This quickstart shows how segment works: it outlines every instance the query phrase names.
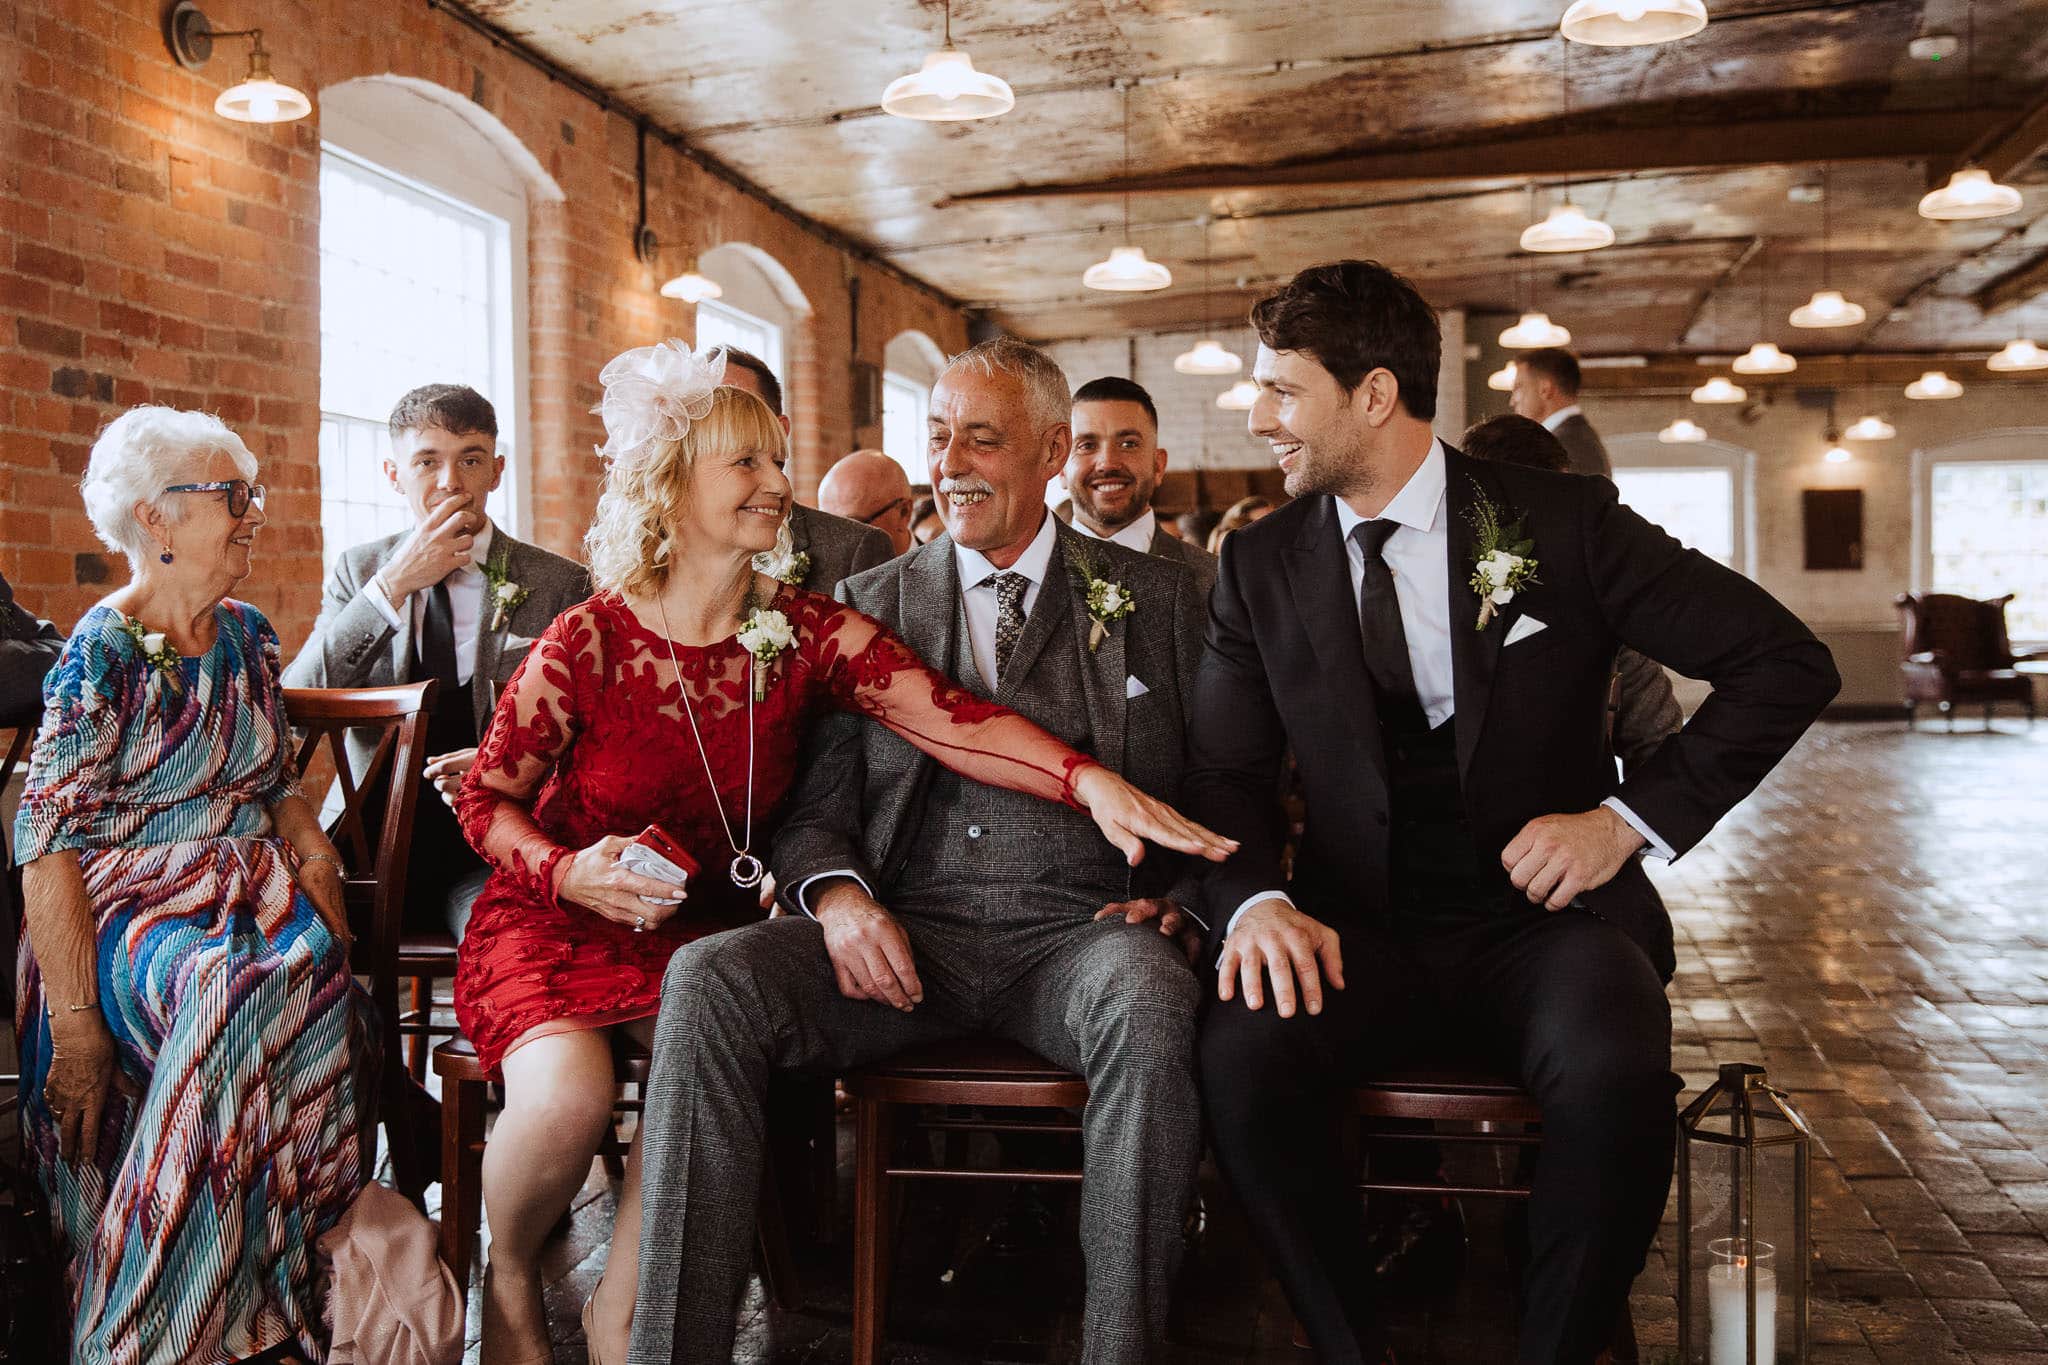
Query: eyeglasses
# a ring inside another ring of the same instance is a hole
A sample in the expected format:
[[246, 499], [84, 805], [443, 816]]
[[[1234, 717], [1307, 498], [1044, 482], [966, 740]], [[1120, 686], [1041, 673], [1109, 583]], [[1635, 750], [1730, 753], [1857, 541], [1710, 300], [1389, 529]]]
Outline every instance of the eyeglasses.
[[898, 498], [886, 504], [874, 512], [858, 519], [864, 524], [872, 526], [878, 521], [899, 511], [906, 512], [911, 511], [913, 504], [909, 498]]
[[239, 518], [245, 515], [252, 503], [260, 509], [265, 503], [266, 487], [260, 483], [253, 484], [243, 479], [168, 485], [162, 491], [166, 493], [189, 492], [225, 492], [227, 496], [227, 508], [232, 518]]

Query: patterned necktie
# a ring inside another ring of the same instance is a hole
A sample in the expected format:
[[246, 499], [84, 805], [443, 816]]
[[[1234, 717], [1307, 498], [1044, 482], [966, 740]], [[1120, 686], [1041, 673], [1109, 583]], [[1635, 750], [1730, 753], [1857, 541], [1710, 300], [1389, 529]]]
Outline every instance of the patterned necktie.
[[1001, 572], [993, 580], [997, 598], [997, 610], [995, 648], [997, 677], [993, 682], [1000, 683], [1024, 626], [1023, 602], [1030, 580], [1021, 573]]
[[1372, 520], [1359, 523], [1352, 534], [1363, 552], [1364, 566], [1360, 595], [1360, 628], [1366, 667], [1375, 688], [1383, 714], [1390, 717], [1400, 714], [1407, 720], [1421, 712], [1392, 574], [1383, 557], [1384, 545], [1400, 524], [1391, 520]]

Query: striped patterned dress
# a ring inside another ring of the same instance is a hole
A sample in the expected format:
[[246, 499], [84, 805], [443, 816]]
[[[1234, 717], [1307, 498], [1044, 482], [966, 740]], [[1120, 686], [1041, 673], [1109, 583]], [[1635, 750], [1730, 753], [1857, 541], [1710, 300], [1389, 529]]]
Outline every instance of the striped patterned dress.
[[42, 1091], [52, 1052], [40, 974], [25, 935], [18, 967], [25, 1140], [53, 1209], [73, 1296], [73, 1360], [95, 1365], [216, 1365], [292, 1342], [313, 1361], [325, 1357], [313, 1243], [346, 1209], [364, 1180], [362, 1141], [373, 1045], [366, 999], [352, 985], [344, 951], [295, 885], [283, 844], [272, 832], [268, 806], [297, 791], [280, 688], [278, 637], [254, 607], [228, 600], [217, 606], [218, 640], [206, 654], [166, 669], [148, 662], [117, 610], [97, 606], [81, 621], [44, 685], [46, 708], [16, 823], [19, 861], [76, 849], [95, 916], [99, 1001], [135, 1098], [117, 1096], [106, 1110], [95, 1164], [65, 1163]]

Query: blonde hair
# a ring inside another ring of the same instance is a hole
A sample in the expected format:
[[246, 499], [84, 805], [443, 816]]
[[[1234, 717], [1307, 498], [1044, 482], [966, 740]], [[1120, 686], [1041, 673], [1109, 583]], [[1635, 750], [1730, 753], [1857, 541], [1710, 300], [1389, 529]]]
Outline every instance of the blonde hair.
[[721, 386], [713, 391], [711, 409], [676, 441], [650, 440], [610, 460], [592, 525], [584, 540], [593, 580], [601, 590], [629, 596], [651, 596], [664, 588], [668, 572], [669, 542], [668, 524], [688, 497], [694, 468], [701, 456], [751, 450], [786, 452], [787, 438], [776, 415], [762, 399], [737, 387]]
[[1226, 510], [1209, 535], [1206, 548], [1211, 555], [1220, 554], [1223, 541], [1233, 532], [1257, 520], [1257, 513], [1272, 511], [1274, 505], [1269, 499], [1258, 495], [1251, 495], [1239, 500]]

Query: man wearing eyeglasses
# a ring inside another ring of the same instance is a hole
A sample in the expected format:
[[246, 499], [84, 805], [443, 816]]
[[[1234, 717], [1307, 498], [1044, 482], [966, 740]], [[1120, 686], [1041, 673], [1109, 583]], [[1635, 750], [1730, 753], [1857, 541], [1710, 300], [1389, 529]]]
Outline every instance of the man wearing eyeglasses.
[[[462, 836], [451, 803], [505, 683], [555, 616], [589, 596], [593, 588], [582, 566], [509, 536], [486, 515], [485, 502], [504, 477], [494, 408], [469, 387], [438, 384], [415, 389], [400, 400], [388, 421], [393, 450], [383, 472], [413, 513], [413, 529], [349, 548], [336, 559], [313, 633], [283, 676], [288, 687], [362, 687], [437, 679], [439, 685], [427, 730], [424, 776], [432, 788], [416, 806], [405, 911], [407, 929], [460, 933], [484, 875], [484, 864]], [[352, 736], [348, 756], [358, 779], [367, 769], [374, 748]]]
[[841, 459], [828, 470], [818, 489], [819, 506], [825, 512], [873, 527], [888, 536], [894, 555], [902, 555], [912, 547], [911, 523], [914, 504], [910, 482], [902, 466], [879, 450], [859, 450]]

